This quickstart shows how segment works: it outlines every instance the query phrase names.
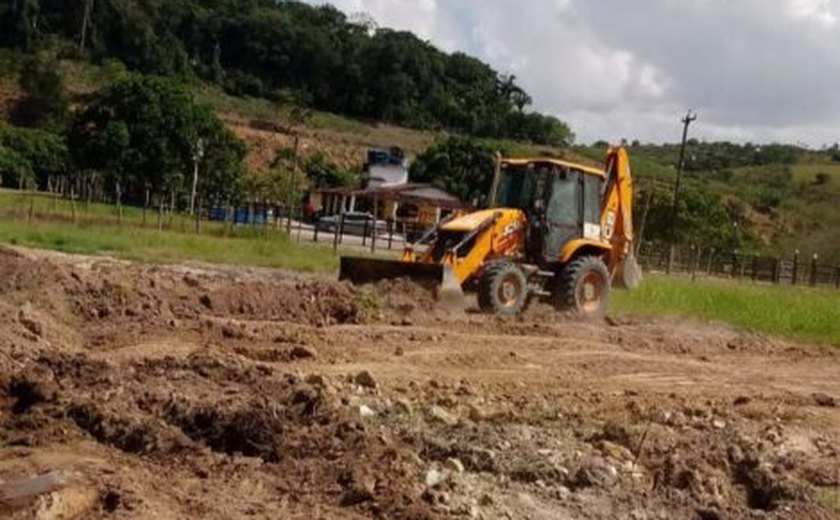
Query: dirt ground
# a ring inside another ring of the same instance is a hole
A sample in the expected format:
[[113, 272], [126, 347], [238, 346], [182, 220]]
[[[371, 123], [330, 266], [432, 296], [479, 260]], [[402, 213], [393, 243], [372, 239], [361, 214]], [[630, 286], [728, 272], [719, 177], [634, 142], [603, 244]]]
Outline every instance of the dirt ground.
[[568, 518], [839, 518], [840, 358], [830, 349], [788, 343], [727, 328], [685, 321], [614, 318], [596, 322], [579, 322], [538, 306], [519, 319], [441, 312], [422, 289], [401, 281], [362, 291], [327, 279], [265, 270], [136, 264], [15, 249], [0, 249], [0, 514], [13, 518]]

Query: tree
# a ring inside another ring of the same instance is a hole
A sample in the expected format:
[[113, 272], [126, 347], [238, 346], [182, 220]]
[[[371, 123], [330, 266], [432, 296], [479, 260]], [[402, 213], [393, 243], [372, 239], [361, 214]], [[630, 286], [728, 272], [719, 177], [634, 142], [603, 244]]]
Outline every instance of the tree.
[[[13, 127], [0, 123], [0, 147], [5, 156], [4, 162], [6, 170], [5, 182], [7, 187], [20, 187], [21, 176], [26, 177], [27, 182], [43, 189], [47, 187], [51, 177], [55, 178], [68, 174], [71, 168], [67, 146], [64, 140], [61, 136], [41, 130]], [[16, 179], [11, 181], [7, 179]]]
[[467, 202], [484, 199], [490, 191], [494, 170], [494, 149], [472, 138], [458, 137], [450, 137], [433, 145], [417, 157], [411, 167], [411, 178], [419, 182], [429, 182]]
[[12, 116], [13, 121], [20, 126], [35, 127], [58, 131], [62, 129], [66, 123], [69, 115], [69, 99], [59, 67], [59, 63], [54, 55], [43, 52], [39, 52], [28, 59], [20, 73], [19, 82], [23, 95], [14, 110]]
[[484, 62], [461, 53], [448, 54], [408, 32], [379, 28], [366, 19], [352, 20], [331, 6], [313, 6], [297, 1], [249, 0], [15, 0], [0, 4], [0, 44], [27, 49], [50, 42], [74, 42], [80, 54], [98, 63], [116, 58], [133, 71], [181, 78], [196, 76], [220, 85], [233, 94], [271, 97], [280, 92], [290, 92], [314, 108], [366, 119], [382, 120], [419, 128], [444, 129], [490, 137], [521, 137], [543, 145], [569, 142], [551, 118], [525, 112], [532, 99], [513, 76], [502, 75]]
[[[719, 251], [730, 251], [734, 249], [755, 248], [759, 241], [746, 226], [744, 204], [736, 199], [726, 205], [719, 196], [697, 186], [690, 186], [680, 197], [677, 227], [677, 243], [685, 245], [696, 245], [700, 247], [713, 247]], [[650, 184], [647, 189], [637, 191], [636, 207], [640, 209], [649, 204], [645, 221], [644, 240], [665, 244], [670, 240], [670, 220], [673, 204], [673, 194], [670, 188]]]
[[309, 181], [314, 187], [323, 188], [350, 186], [356, 183], [358, 178], [348, 171], [344, 170], [330, 160], [327, 156], [320, 152], [318, 152], [306, 160], [304, 164], [304, 170]]
[[208, 107], [197, 103], [183, 86], [161, 78], [130, 76], [97, 93], [90, 105], [74, 119], [69, 137], [76, 163], [81, 168], [106, 172], [111, 185], [118, 197], [124, 195], [134, 201], [143, 200], [147, 187], [160, 198], [167, 194], [173, 197], [183, 189], [184, 179], [191, 178], [195, 162], [195, 147], [199, 139], [204, 140], [206, 153], [201, 159], [200, 189], [211, 198], [229, 198], [242, 172], [242, 162], [245, 152], [244, 146], [223, 124]]
[[37, 36], [37, 29], [40, 6], [38, 0], [14, 0], [10, 2], [5, 2], [0, 8], [0, 40], [9, 45], [25, 50], [32, 50]]
[[28, 160], [16, 151], [4, 146], [0, 146], [0, 186], [12, 187], [22, 189], [31, 185], [34, 180], [34, 176], [31, 165]]

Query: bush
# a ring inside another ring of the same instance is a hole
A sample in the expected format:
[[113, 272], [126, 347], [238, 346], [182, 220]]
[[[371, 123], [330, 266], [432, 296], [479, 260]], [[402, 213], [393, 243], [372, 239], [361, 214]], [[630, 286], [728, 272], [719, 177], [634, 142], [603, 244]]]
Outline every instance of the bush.
[[67, 174], [71, 169], [69, 154], [66, 144], [62, 136], [40, 130], [19, 128], [0, 124], [0, 150], [4, 150], [4, 166], [6, 170], [3, 181], [3, 185], [9, 187], [20, 187], [20, 175], [25, 175], [28, 182], [34, 183], [42, 189], [46, 187], [50, 176], [58, 176]]
[[0, 186], [11, 187], [23, 189], [29, 185], [34, 181], [34, 175], [32, 171], [31, 163], [20, 154], [14, 150], [0, 146]]
[[53, 56], [42, 51], [28, 59], [20, 74], [19, 80], [20, 86], [24, 94], [13, 111], [11, 120], [20, 126], [43, 128], [58, 131], [63, 128], [69, 118], [69, 105], [68, 96], [60, 70], [58, 60]]

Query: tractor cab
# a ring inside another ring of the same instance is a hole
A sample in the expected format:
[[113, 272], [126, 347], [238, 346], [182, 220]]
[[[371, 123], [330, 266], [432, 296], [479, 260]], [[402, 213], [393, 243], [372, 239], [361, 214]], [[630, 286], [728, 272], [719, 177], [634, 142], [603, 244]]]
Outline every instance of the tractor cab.
[[505, 160], [500, 163], [491, 203], [495, 208], [515, 208], [524, 212], [528, 222], [526, 249], [529, 260], [541, 264], [550, 264], [558, 261], [564, 246], [577, 239], [602, 240], [601, 220], [603, 203], [604, 171], [551, 159], [535, 159], [531, 160]]

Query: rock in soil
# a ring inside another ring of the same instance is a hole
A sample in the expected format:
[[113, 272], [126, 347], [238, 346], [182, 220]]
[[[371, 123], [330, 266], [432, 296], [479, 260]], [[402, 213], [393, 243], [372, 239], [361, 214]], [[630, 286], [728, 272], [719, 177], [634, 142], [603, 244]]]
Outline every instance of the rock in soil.
[[376, 381], [370, 372], [365, 370], [357, 374], [354, 379], [355, 383], [365, 388], [374, 389], [378, 386]]

